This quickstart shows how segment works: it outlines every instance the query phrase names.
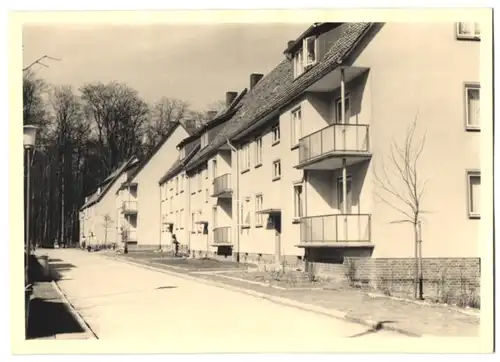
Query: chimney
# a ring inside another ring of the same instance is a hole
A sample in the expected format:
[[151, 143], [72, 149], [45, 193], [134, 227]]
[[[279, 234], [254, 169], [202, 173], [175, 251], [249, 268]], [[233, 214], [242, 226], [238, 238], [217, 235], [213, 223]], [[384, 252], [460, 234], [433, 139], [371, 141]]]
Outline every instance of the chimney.
[[87, 203], [89, 198], [87, 195], [85, 198], [85, 203]]
[[236, 98], [238, 94], [237, 92], [226, 92], [226, 107], [229, 107], [233, 102]]
[[213, 110], [207, 112], [207, 116], [209, 121], [214, 119], [218, 112]]
[[258, 82], [262, 79], [263, 75], [264, 74], [255, 74], [255, 73], [250, 75], [250, 89], [253, 89]]
[[295, 42], [294, 40], [290, 40], [291, 41], [288, 41], [287, 46], [288, 50]]

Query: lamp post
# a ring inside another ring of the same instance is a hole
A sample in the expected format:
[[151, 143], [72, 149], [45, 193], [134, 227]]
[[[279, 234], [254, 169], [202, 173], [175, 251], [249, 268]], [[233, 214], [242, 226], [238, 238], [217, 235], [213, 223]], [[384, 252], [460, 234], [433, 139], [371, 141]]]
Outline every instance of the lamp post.
[[28, 278], [29, 261], [30, 251], [30, 205], [30, 186], [31, 182], [30, 178], [31, 158], [31, 153], [35, 145], [38, 127], [31, 125], [25, 125], [23, 128], [23, 144], [27, 154], [26, 161], [26, 170], [27, 174], [26, 181], [26, 207], [25, 242], [26, 255], [25, 256], [26, 260], [25, 273], [25, 283], [28, 283], [29, 279]]

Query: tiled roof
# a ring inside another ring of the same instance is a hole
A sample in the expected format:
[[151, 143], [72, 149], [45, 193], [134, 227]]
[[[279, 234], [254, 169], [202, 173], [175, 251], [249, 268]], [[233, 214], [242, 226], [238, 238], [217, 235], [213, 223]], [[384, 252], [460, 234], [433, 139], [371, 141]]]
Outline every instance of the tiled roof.
[[176, 160], [172, 166], [170, 168], [162, 177], [158, 182], [160, 184], [164, 183], [164, 182], [177, 174], [182, 171], [183, 168], [190, 159], [198, 152], [200, 148], [200, 143], [198, 139], [194, 148], [188, 153], [184, 159], [180, 160], [180, 159]]
[[242, 105], [233, 117], [229, 120], [221, 131], [209, 145], [196, 154], [186, 166], [188, 170], [197, 166], [209, 157], [229, 139], [231, 140], [260, 120], [285, 106], [303, 92], [308, 87], [339, 66], [343, 59], [365, 33], [369, 27], [371, 23], [347, 23], [342, 30], [338, 40], [332, 46], [322, 59], [313, 67], [296, 79], [293, 78], [291, 61], [287, 60], [283, 61], [261, 80], [242, 98]]
[[199, 128], [188, 137], [182, 140], [178, 145], [178, 148], [190, 142], [195, 139], [200, 137], [208, 129], [210, 129], [222, 123], [226, 122], [229, 118], [233, 116], [234, 114], [239, 108], [241, 101], [247, 92], [246, 87], [233, 101], [229, 106], [219, 111], [215, 117], [211, 120]]
[[137, 161], [136, 157], [131, 157], [130, 159], [124, 162], [111, 173], [105, 180], [101, 185], [103, 185], [100, 193], [99, 194], [97, 189], [89, 198], [87, 202], [80, 208], [80, 211], [98, 202], [109, 190], [113, 184], [117, 181], [119, 177], [126, 169], [132, 165]]

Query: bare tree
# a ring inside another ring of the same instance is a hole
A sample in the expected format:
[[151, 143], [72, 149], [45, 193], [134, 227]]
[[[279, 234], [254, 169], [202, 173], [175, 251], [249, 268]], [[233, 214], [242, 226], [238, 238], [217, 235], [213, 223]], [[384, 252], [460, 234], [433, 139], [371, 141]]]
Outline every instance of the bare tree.
[[42, 126], [47, 123], [46, 101], [44, 97], [45, 92], [48, 90], [47, 84], [41, 79], [36, 77], [34, 73], [30, 71], [28, 71], [23, 74], [23, 125], [30, 124], [40, 126]]
[[43, 55], [45, 56], [40, 57], [31, 63], [27, 66], [23, 68], [23, 72], [25, 72], [30, 71], [32, 67], [36, 65], [40, 65], [45, 67], [49, 67], [42, 61], [49, 60], [55, 61], [59, 61], [62, 59], [55, 58], [48, 55]]
[[110, 215], [109, 214], [105, 214], [103, 217], [103, 225], [105, 233], [105, 237], [104, 244], [106, 247], [107, 243], [108, 230], [112, 227], [113, 221]]
[[105, 84], [101, 83], [87, 84], [81, 88], [85, 114], [88, 119], [92, 121], [97, 138], [97, 142], [104, 169], [108, 174], [120, 163], [138, 153], [142, 147], [141, 141], [149, 114], [149, 109], [146, 103], [141, 99], [136, 91], [125, 84], [116, 82]]
[[421, 259], [421, 240], [420, 235], [421, 215], [426, 212], [422, 207], [422, 201], [425, 193], [427, 180], [420, 179], [418, 161], [424, 149], [426, 137], [426, 131], [419, 140], [415, 140], [415, 133], [417, 124], [418, 112], [413, 122], [408, 128], [402, 146], [395, 141], [391, 142], [389, 159], [391, 167], [390, 172], [384, 163], [382, 166], [382, 173], [374, 172], [375, 183], [377, 187], [375, 193], [378, 198], [398, 212], [403, 218], [395, 220], [391, 223], [408, 223], [412, 225], [414, 237], [415, 257], [416, 266], [415, 271], [415, 297], [422, 296], [421, 283], [422, 272]]
[[188, 113], [189, 105], [187, 102], [176, 99], [171, 99], [163, 96], [158, 102], [154, 103], [151, 109], [151, 116], [145, 128], [145, 142], [147, 147], [152, 148], [159, 143], [168, 132], [173, 123], [183, 122]]

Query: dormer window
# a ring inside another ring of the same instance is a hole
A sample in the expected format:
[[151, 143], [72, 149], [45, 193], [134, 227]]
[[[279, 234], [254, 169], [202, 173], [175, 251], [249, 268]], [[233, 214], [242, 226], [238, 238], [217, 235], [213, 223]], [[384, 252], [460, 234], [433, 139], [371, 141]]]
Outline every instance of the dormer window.
[[208, 132], [206, 132], [202, 135], [201, 140], [201, 148], [203, 148], [207, 146], [208, 144]]
[[315, 64], [317, 60], [317, 56], [316, 55], [317, 53], [316, 48], [317, 46], [316, 37], [311, 37], [304, 39], [304, 52], [305, 66], [307, 67], [311, 66]]
[[460, 39], [476, 40], [480, 40], [480, 25], [479, 23], [471, 22], [458, 22], [456, 31], [457, 31], [457, 38]]
[[185, 147], [181, 147], [179, 150], [179, 159], [181, 159], [181, 160], [185, 158], [186, 154], [185, 156]]
[[294, 76], [295, 78], [299, 76], [308, 69], [318, 62], [318, 42], [316, 36], [305, 38], [302, 42], [302, 47], [295, 52], [293, 59]]

